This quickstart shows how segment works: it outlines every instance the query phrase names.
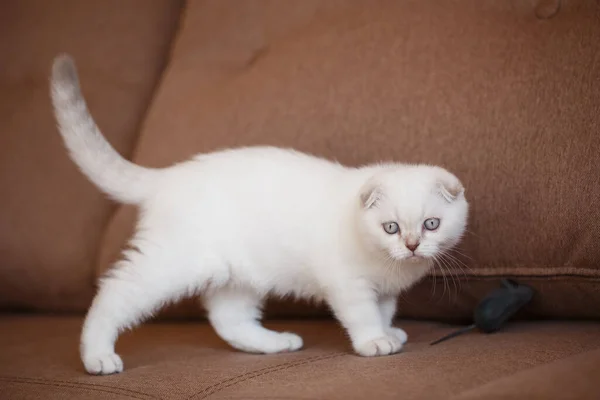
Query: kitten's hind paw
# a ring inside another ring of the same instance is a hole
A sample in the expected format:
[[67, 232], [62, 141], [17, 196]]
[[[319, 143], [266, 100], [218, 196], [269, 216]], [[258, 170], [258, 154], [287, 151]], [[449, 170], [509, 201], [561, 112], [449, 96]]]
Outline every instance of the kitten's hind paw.
[[278, 334], [270, 343], [265, 343], [263, 350], [264, 353], [276, 353], [291, 352], [299, 350], [303, 347], [303, 340], [300, 336], [293, 333], [283, 332]]
[[354, 346], [356, 353], [362, 356], [368, 357], [390, 355], [399, 352], [402, 348], [403, 343], [400, 340], [396, 335], [386, 335]]
[[87, 372], [92, 375], [107, 375], [112, 374], [119, 373], [123, 371], [123, 363], [121, 359], [117, 354], [113, 353], [109, 353], [105, 354], [85, 357], [83, 360], [84, 365]]
[[242, 341], [238, 338], [237, 340], [229, 340], [229, 342], [233, 347], [246, 352], [262, 354], [269, 354], [291, 352], [299, 350], [303, 347], [303, 339], [299, 336], [293, 333], [283, 332], [282, 333], [264, 330], [260, 330], [252, 335], [245, 335]]

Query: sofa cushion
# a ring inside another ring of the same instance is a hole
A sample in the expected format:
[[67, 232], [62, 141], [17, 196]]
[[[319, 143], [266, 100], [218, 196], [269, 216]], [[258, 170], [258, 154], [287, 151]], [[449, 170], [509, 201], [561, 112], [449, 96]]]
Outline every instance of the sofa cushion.
[[[599, 9], [594, 1], [576, 0], [554, 9], [547, 2], [465, 1], [449, 3], [403, 0], [374, 2], [286, 2], [256, 1], [237, 3], [214, 1], [189, 3], [170, 63], [149, 114], [136, 151], [135, 161], [150, 166], [165, 166], [198, 153], [230, 146], [261, 144], [290, 146], [352, 165], [382, 160], [435, 163], [450, 168], [464, 181], [472, 207], [469, 232], [455, 256], [434, 270], [437, 298], [431, 301], [433, 276], [406, 295], [401, 312], [408, 316], [468, 318], [483, 291], [498, 285], [498, 276], [513, 276], [539, 290], [529, 316], [600, 317], [600, 307], [587, 307], [588, 302], [599, 303], [600, 247], [599, 207], [600, 117], [598, 110], [600, 70], [595, 67], [600, 49]], [[116, 258], [131, 230], [135, 212], [122, 206], [108, 228], [99, 263], [101, 273]], [[455, 282], [458, 295], [443, 294], [443, 286]]]
[[498, 379], [467, 391], [450, 399], [453, 400], [468, 400], [483, 399], [496, 400], [519, 399], [545, 399], [554, 397], [558, 398], [581, 399], [594, 399], [598, 397], [595, 387], [590, 385], [596, 378], [600, 369], [600, 348], [592, 351], [582, 353], [533, 368], [522, 371], [511, 376]]
[[568, 367], [574, 375], [581, 369], [577, 390], [591, 399], [600, 397], [597, 375], [588, 374], [590, 364], [597, 366], [600, 361], [600, 326], [596, 323], [539, 322], [508, 325], [506, 330], [488, 335], [471, 333], [431, 347], [427, 343], [453, 330], [451, 326], [426, 322], [405, 322], [400, 324], [408, 332], [409, 340], [403, 353], [387, 357], [363, 358], [350, 353], [349, 343], [339, 326], [331, 321], [270, 322], [270, 328], [299, 332], [305, 340], [305, 349], [299, 352], [275, 355], [253, 355], [234, 351], [221, 341], [206, 323], [162, 323], [148, 324], [123, 336], [116, 347], [123, 357], [126, 371], [118, 375], [100, 377], [86, 375], [78, 358], [78, 338], [81, 322], [80, 318], [52, 317], [2, 316], [0, 320], [0, 392], [3, 398], [40, 399], [227, 399], [440, 399], [480, 390], [499, 382], [505, 387], [514, 386], [513, 395], [502, 398], [521, 399], [519, 388], [537, 386], [542, 399], [566, 398], [551, 384], [545, 389], [536, 383]]
[[46, 310], [85, 310], [93, 292], [95, 258], [99, 240], [113, 207], [77, 169], [66, 153], [52, 117], [48, 80], [53, 57], [62, 52], [72, 53], [78, 61], [84, 91], [90, 107], [100, 126], [117, 149], [126, 155], [130, 154], [138, 132], [138, 128], [164, 65], [180, 10], [180, 1], [161, 0], [150, 2], [142, 1], [96, 0], [92, 1], [62, 0], [45, 1], [27, 0], [7, 0], [0, 3], [0, 133], [0, 307]]

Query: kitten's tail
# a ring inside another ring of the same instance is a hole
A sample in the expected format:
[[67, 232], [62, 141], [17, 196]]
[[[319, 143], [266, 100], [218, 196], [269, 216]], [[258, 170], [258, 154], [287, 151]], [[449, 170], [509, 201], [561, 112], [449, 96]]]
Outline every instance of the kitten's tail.
[[71, 157], [81, 170], [92, 182], [113, 199], [123, 203], [137, 204], [144, 200], [155, 183], [160, 171], [141, 167], [126, 160], [109, 144], [100, 131], [87, 108], [85, 100], [80, 89], [78, 76], [75, 64], [71, 57], [67, 55], [61, 55], [54, 60], [51, 78], [51, 96], [58, 127]]

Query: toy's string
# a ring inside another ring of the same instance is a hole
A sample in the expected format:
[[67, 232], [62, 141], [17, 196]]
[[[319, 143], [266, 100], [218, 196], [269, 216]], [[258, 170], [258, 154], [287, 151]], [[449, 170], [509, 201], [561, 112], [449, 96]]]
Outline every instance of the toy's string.
[[472, 330], [476, 328], [476, 327], [475, 323], [471, 325], [460, 329], [430, 343], [430, 345], [434, 345], [452, 338]]

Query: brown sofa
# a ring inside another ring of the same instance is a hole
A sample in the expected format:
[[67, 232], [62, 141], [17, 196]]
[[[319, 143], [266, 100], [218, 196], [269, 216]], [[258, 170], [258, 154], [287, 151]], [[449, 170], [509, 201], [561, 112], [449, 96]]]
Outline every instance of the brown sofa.
[[[5, 0], [0, 3], [0, 274], [0, 399], [400, 399], [600, 399], [600, 111], [600, 7], [596, 1], [408, 0], [200, 0], [187, 2], [171, 0]], [[441, 265], [401, 298], [399, 324], [409, 333], [409, 342], [400, 355], [365, 359], [352, 354], [344, 333], [322, 307], [274, 301], [268, 308], [269, 326], [301, 333], [306, 349], [295, 353], [265, 356], [237, 353], [216, 337], [193, 299], [164, 311], [152, 322], [124, 335], [116, 346], [126, 365], [123, 374], [104, 377], [86, 376], [78, 357], [78, 338], [83, 315], [91, 300], [97, 277], [116, 259], [132, 227], [136, 210], [111, 204], [76, 170], [63, 148], [51, 114], [47, 80], [52, 58], [62, 51], [75, 56], [90, 109], [113, 146], [142, 165], [163, 166], [197, 153], [229, 146], [260, 144], [290, 146], [352, 165], [385, 159], [442, 164], [463, 179], [472, 208], [469, 232], [451, 264]], [[475, 304], [506, 275], [535, 289], [534, 299], [506, 328], [494, 334], [470, 333], [432, 347], [429, 342], [470, 321]]]

